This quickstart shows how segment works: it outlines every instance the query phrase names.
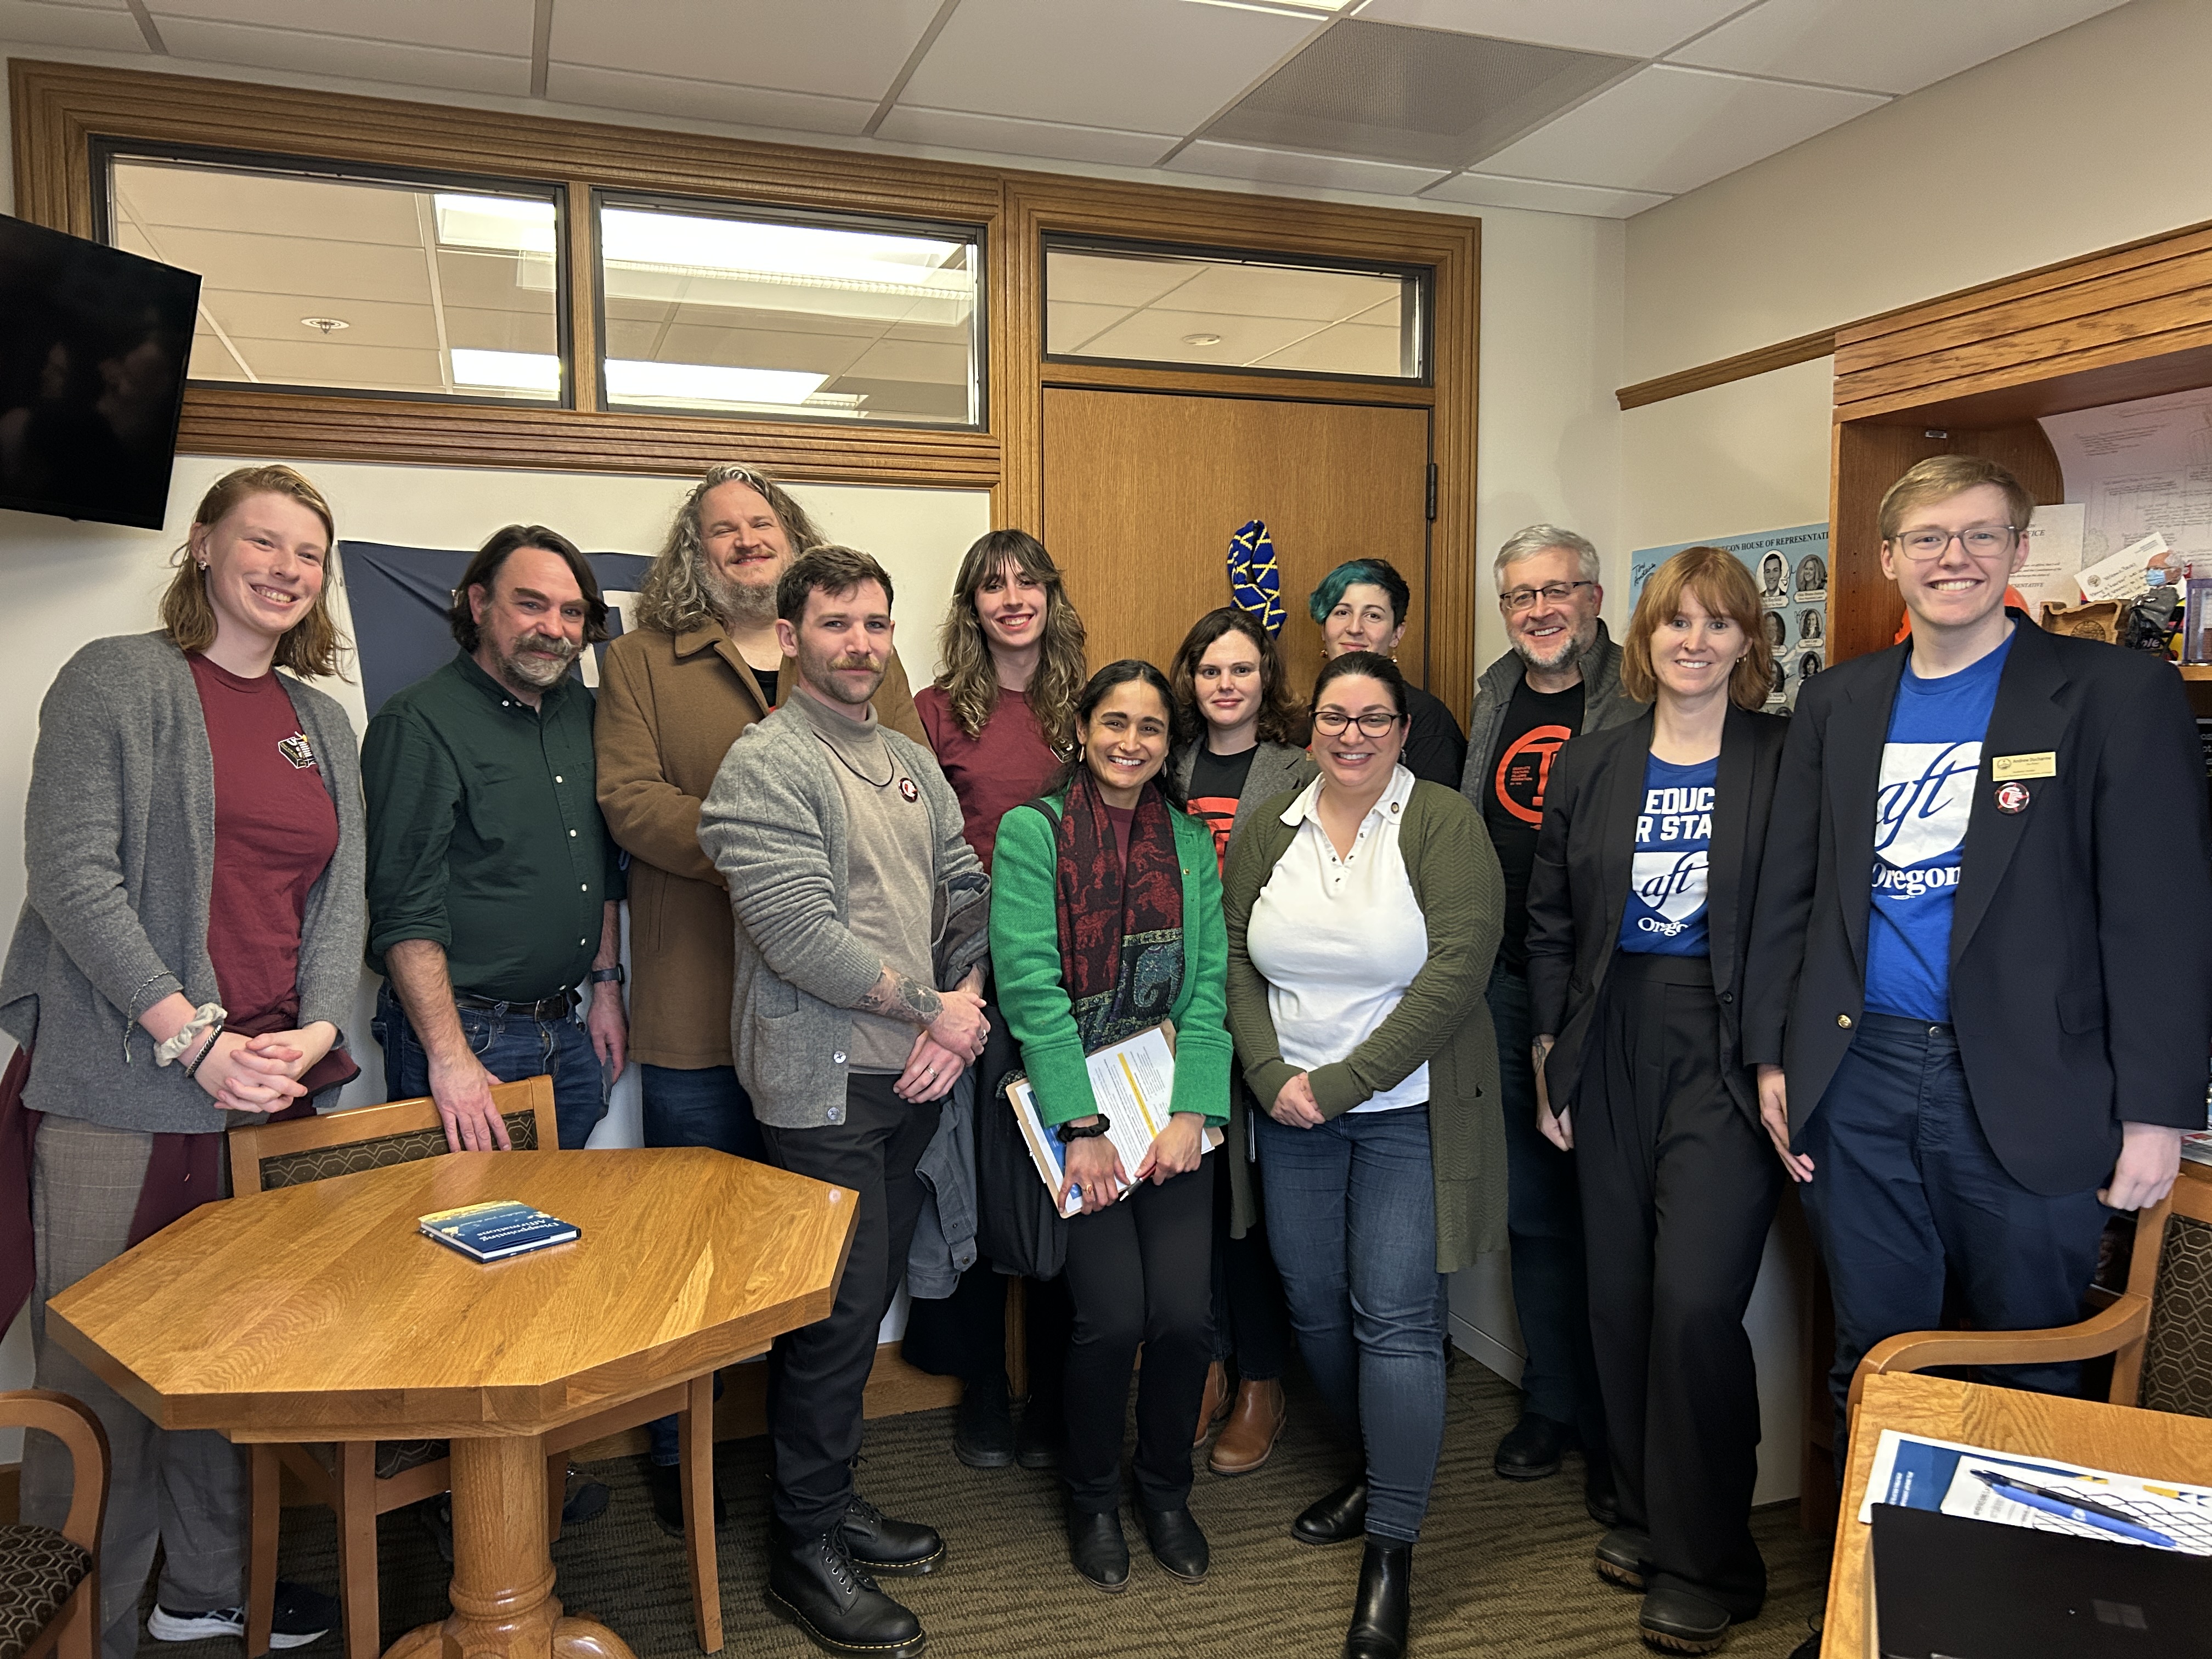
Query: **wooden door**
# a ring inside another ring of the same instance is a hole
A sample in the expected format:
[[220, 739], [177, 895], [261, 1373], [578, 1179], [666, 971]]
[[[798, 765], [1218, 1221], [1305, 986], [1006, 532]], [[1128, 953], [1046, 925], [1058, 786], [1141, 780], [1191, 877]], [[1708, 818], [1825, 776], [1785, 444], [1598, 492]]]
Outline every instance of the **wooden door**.
[[1165, 671], [1190, 624], [1206, 611], [1231, 601], [1224, 562], [1232, 536], [1249, 519], [1264, 519], [1274, 545], [1288, 617], [1280, 637], [1291, 686], [1303, 697], [1322, 661], [1320, 632], [1307, 611], [1307, 596], [1329, 568], [1356, 556], [1387, 557], [1410, 583], [1413, 598], [1398, 658], [1409, 679], [1425, 684], [1431, 412], [1424, 409], [1048, 386], [1042, 393], [1044, 536], [1087, 626], [1092, 668], [1124, 656], [1145, 657]]

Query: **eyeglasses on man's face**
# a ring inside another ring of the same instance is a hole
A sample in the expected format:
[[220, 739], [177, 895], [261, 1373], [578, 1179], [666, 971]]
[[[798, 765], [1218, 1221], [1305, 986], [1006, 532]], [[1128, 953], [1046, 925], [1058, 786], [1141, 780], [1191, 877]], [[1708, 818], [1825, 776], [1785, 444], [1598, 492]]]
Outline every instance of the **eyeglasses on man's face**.
[[1934, 527], [1920, 527], [1899, 532], [1894, 543], [1914, 562], [1926, 562], [1941, 557], [1954, 538], [1969, 556], [1978, 559], [1992, 559], [2012, 552], [2021, 532], [2015, 527], [2004, 525], [1975, 525], [1954, 532]]
[[1398, 724], [1401, 716], [1386, 710], [1367, 710], [1355, 717], [1340, 709], [1330, 708], [1318, 710], [1314, 716], [1314, 725], [1318, 731], [1331, 736], [1341, 734], [1348, 726], [1356, 724], [1361, 734], [1377, 738], [1387, 734]]
[[1589, 580], [1571, 582], [1554, 582], [1538, 586], [1522, 587], [1504, 592], [1499, 596], [1501, 606], [1510, 614], [1516, 614], [1532, 608], [1540, 599], [1548, 604], [1557, 605], [1567, 601], [1577, 589], [1595, 586]]

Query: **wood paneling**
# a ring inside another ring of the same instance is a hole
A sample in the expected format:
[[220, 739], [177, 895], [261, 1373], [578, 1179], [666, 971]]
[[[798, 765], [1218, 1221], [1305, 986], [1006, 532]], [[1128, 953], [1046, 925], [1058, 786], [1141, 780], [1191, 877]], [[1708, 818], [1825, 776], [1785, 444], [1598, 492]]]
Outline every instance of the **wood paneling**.
[[1425, 621], [1434, 622], [1434, 602], [1424, 594], [1425, 477], [1431, 422], [1427, 410], [1049, 387], [1043, 392], [1045, 533], [1087, 626], [1093, 666], [1124, 656], [1143, 657], [1166, 669], [1192, 621], [1229, 599], [1224, 564], [1231, 535], [1249, 518], [1264, 518], [1274, 544], [1288, 619], [1279, 639], [1291, 686], [1303, 693], [1322, 663], [1319, 629], [1306, 613], [1305, 597], [1330, 568], [1356, 556], [1387, 556], [1407, 577], [1415, 594], [1399, 658], [1409, 678], [1443, 695], [1424, 657]]
[[1618, 407], [1623, 411], [1827, 356], [1836, 350], [1837, 331], [1831, 330], [1814, 332], [1618, 389], [1615, 394]]

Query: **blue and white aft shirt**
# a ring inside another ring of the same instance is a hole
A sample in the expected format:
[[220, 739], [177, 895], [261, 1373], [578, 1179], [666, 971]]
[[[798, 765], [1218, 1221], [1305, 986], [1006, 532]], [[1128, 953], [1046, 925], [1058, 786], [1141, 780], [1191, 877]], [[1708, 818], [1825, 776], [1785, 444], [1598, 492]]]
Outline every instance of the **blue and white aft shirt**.
[[1669, 763], [1654, 754], [1648, 757], [1642, 808], [1637, 819], [1631, 888], [1617, 944], [1624, 951], [1691, 957], [1708, 956], [1707, 895], [1717, 757], [1688, 765]]

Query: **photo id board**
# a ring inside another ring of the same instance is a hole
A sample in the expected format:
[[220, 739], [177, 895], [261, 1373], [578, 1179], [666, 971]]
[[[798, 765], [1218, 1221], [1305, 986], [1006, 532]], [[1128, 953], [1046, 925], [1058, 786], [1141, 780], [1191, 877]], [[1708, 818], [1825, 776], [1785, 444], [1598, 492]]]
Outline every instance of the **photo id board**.
[[1693, 546], [1716, 546], [1733, 553], [1751, 574], [1760, 594], [1762, 627], [1772, 656], [1773, 675], [1766, 709], [1783, 714], [1793, 707], [1799, 685], [1825, 667], [1829, 535], [1826, 522], [1751, 534], [1709, 538], [1635, 551], [1632, 556], [1630, 599], [1632, 611], [1650, 574], [1674, 555]]

